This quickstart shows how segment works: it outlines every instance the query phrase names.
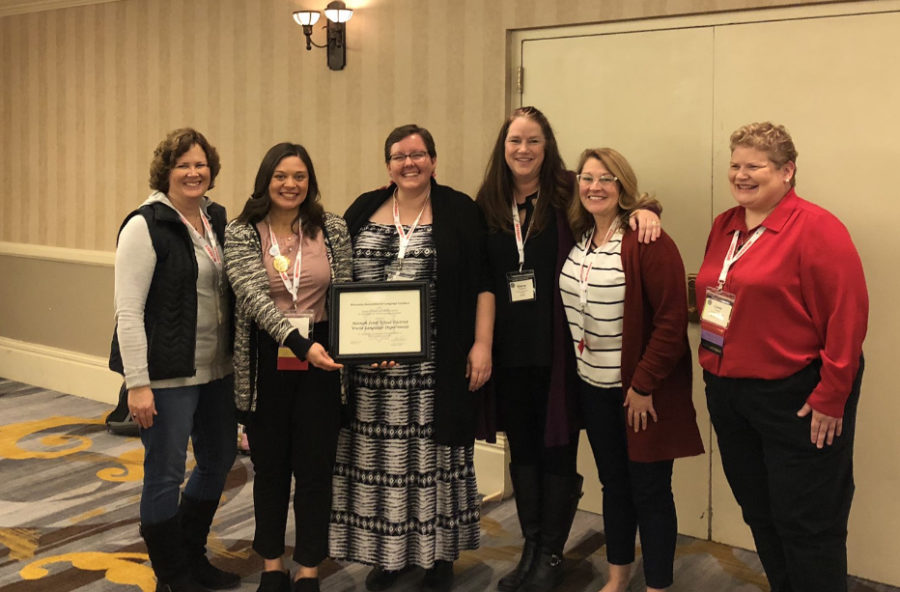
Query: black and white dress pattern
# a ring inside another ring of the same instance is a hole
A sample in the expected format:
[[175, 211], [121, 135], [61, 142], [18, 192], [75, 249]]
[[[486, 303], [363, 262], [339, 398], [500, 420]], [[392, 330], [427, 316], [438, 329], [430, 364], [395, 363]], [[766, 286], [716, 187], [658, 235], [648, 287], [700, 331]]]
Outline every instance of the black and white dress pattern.
[[[451, 447], [433, 442], [435, 360], [432, 356], [439, 336], [434, 325], [436, 294], [433, 283], [437, 264], [431, 225], [420, 225], [415, 229], [403, 262], [404, 273], [414, 271], [414, 278], [432, 281], [429, 290], [433, 345], [431, 359], [418, 364], [400, 364], [390, 369], [374, 369], [364, 365], [349, 368], [350, 392], [355, 411], [349, 426], [341, 429], [333, 485], [333, 500], [330, 531], [331, 557], [396, 570], [412, 565], [431, 567], [435, 560], [456, 560], [461, 550], [479, 547], [479, 509], [472, 446]], [[385, 281], [385, 266], [397, 260], [398, 237], [395, 226], [367, 222], [353, 240], [354, 281]]]

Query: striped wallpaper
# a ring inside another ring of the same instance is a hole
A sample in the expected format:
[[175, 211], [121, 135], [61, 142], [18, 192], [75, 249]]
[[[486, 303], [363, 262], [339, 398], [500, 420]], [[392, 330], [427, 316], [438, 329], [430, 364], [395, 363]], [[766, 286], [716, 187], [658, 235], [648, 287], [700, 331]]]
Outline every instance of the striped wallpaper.
[[[381, 154], [384, 136], [396, 125], [414, 121], [432, 130], [437, 143], [439, 180], [472, 194], [478, 186], [492, 140], [506, 111], [506, 29], [793, 4], [794, 0], [426, 0], [350, 0], [356, 11], [348, 26], [347, 68], [339, 72], [327, 70], [324, 50], [305, 51], [302, 33], [289, 15], [298, 8], [324, 8], [326, 0], [269, 0], [118, 0], [85, 5], [85, 0], [70, 0], [77, 6], [15, 15], [21, 0], [1, 0], [0, 23], [0, 135], [4, 149], [0, 164], [0, 241], [95, 250], [114, 250], [116, 229], [123, 216], [148, 194], [148, 167], [153, 148], [168, 130], [189, 124], [203, 131], [220, 152], [223, 168], [212, 196], [235, 213], [250, 191], [256, 168], [265, 150], [277, 141], [292, 140], [305, 144], [313, 156], [327, 208], [341, 212], [358, 193], [387, 181]], [[63, 4], [65, 0], [34, 3], [37, 9]], [[322, 42], [325, 33], [316, 27], [316, 40]]]

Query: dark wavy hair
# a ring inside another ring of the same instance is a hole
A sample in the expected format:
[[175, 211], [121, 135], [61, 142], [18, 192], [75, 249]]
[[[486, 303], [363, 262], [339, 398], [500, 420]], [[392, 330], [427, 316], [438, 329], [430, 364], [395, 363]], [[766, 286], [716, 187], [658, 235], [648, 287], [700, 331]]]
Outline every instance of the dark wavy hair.
[[390, 150], [393, 145], [411, 135], [418, 135], [422, 138], [429, 156], [433, 159], [436, 158], [436, 151], [434, 139], [428, 130], [415, 124], [407, 124], [396, 128], [390, 132], [385, 141], [384, 148], [385, 163], [390, 163]]
[[221, 168], [220, 161], [217, 151], [207, 140], [203, 134], [192, 128], [181, 128], [170, 132], [159, 144], [154, 151], [153, 157], [150, 168], [149, 182], [151, 189], [168, 194], [170, 174], [178, 159], [189, 150], [195, 144], [201, 147], [205, 153], [210, 172], [210, 180], [209, 189], [214, 188], [214, 181]]
[[292, 227], [302, 219], [302, 233], [314, 239], [324, 226], [324, 209], [321, 204], [316, 174], [309, 153], [302, 145], [284, 142], [277, 144], [269, 149], [263, 158], [256, 176], [253, 193], [246, 202], [242, 211], [236, 220], [241, 223], [255, 224], [264, 219], [271, 208], [271, 199], [269, 193], [269, 186], [277, 166], [285, 158], [295, 156], [302, 160], [308, 170], [308, 194], [300, 206], [297, 217], [292, 221]]
[[541, 199], [538, 200], [530, 227], [533, 234], [542, 230], [548, 216], [547, 208], [552, 206], [565, 212], [573, 197], [575, 188], [573, 175], [567, 170], [559, 152], [557, 141], [549, 122], [544, 114], [534, 106], [525, 106], [514, 110], [501, 127], [496, 139], [485, 173], [483, 182], [476, 195], [476, 201], [483, 211], [487, 224], [492, 231], [512, 232], [512, 218], [510, 205], [514, 195], [514, 181], [512, 172], [506, 162], [505, 153], [506, 138], [511, 124], [518, 118], [525, 118], [537, 122], [540, 126], [545, 139], [544, 156], [539, 175], [539, 188]]

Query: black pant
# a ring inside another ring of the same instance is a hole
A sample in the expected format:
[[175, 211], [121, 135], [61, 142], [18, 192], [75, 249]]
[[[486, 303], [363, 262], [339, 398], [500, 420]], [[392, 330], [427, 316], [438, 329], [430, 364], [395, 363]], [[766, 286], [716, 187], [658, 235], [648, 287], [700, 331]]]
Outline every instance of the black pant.
[[626, 434], [627, 427], [623, 405], [624, 397], [621, 388], [599, 388], [582, 381], [580, 391], [582, 417], [594, 456], [603, 490], [603, 514], [608, 562], [615, 565], [628, 565], [635, 560], [635, 535], [639, 528], [643, 559], [643, 566], [647, 587], [666, 588], [672, 584], [674, 555], [677, 533], [677, 518], [671, 486], [673, 460], [646, 463], [629, 461]]
[[844, 411], [842, 435], [820, 450], [810, 440], [810, 415], [799, 419], [796, 414], [820, 379], [818, 361], [784, 380], [724, 379], [704, 371], [707, 400], [712, 422], [716, 432], [726, 477], [754, 538], [759, 556], [773, 592], [845, 592], [847, 588], [846, 536], [849, 513], [854, 490], [852, 459], [856, 413], [863, 366], [862, 362]]
[[[258, 331], [259, 352], [256, 411], [252, 414], [246, 429], [255, 473], [253, 487], [256, 528], [253, 547], [263, 558], [274, 559], [283, 555], [292, 475], [295, 480], [294, 507], [296, 536], [293, 557], [299, 564], [310, 567], [318, 565], [328, 555], [328, 528], [331, 504], [332, 480], [340, 421], [340, 377], [338, 372], [325, 372], [310, 365], [307, 371], [277, 371], [276, 366], [277, 347], [273, 339], [263, 331]], [[316, 340], [324, 344], [327, 331], [327, 323], [317, 323], [315, 327]]]
[[542, 472], [559, 475], [574, 475], [576, 471], [578, 440], [577, 432], [572, 435], [568, 445], [549, 447], [545, 446], [546, 416], [550, 382], [550, 368], [545, 367], [495, 368], [493, 375], [504, 429], [510, 448], [511, 463], [515, 465], [539, 467]]

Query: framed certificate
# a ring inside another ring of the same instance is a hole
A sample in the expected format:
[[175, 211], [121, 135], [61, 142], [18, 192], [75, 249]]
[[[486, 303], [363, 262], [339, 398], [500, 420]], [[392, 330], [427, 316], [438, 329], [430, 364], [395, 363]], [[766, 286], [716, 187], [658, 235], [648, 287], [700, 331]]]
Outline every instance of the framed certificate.
[[427, 281], [393, 281], [389, 282], [363, 282], [334, 284], [331, 288], [331, 308], [329, 314], [330, 340], [330, 353], [335, 360], [352, 363], [369, 363], [385, 361], [416, 362], [426, 360], [430, 352], [430, 332]]

